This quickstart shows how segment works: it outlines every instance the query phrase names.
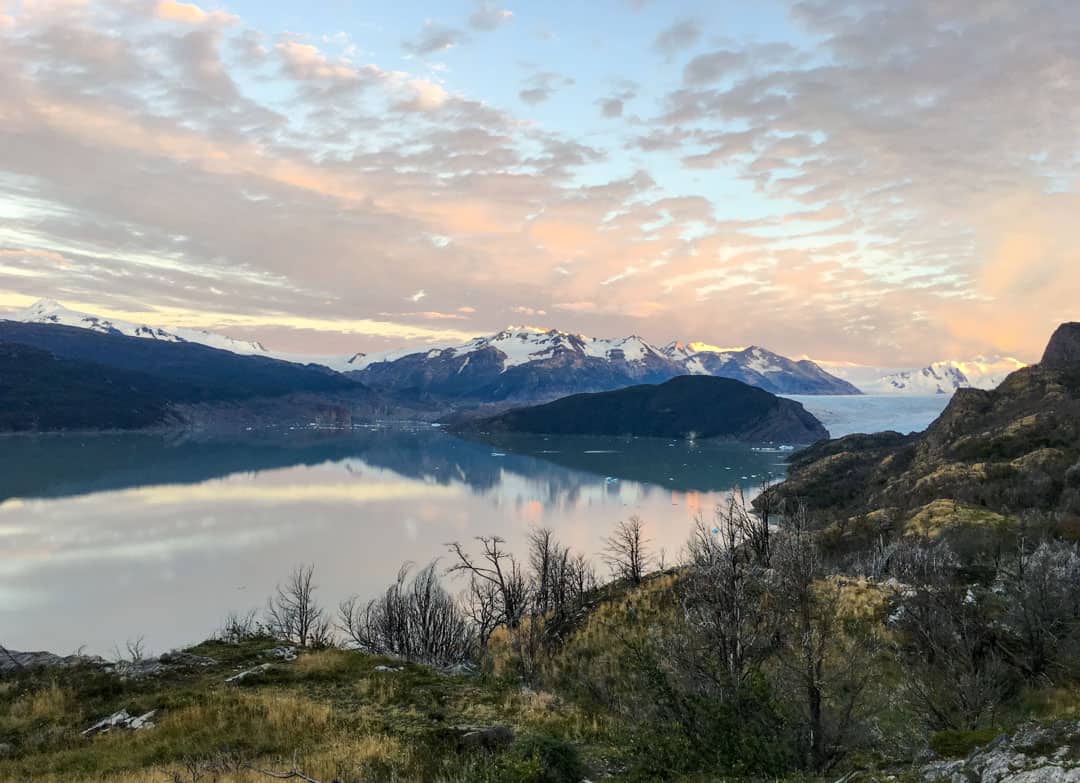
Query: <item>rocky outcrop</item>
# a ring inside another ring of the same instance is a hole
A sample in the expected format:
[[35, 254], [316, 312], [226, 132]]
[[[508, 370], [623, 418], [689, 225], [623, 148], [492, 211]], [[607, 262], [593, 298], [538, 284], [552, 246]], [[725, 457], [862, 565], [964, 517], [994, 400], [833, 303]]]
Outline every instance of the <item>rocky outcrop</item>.
[[999, 737], [987, 745], [976, 749], [964, 760], [939, 762], [922, 767], [921, 778], [924, 783], [1059, 783], [1080, 783], [1080, 721], [1060, 721], [1049, 726], [1027, 725], [1012, 735]]
[[1080, 356], [1080, 324], [1067, 324], [1059, 329], [1047, 349], [1048, 362], [1014, 371], [996, 390], [960, 389], [938, 419], [925, 432], [907, 438], [896, 435], [856, 436], [820, 444], [794, 457], [786, 481], [769, 491], [767, 498], [803, 503], [822, 520], [841, 520], [881, 513], [901, 523], [937, 500], [947, 499], [961, 506], [1009, 515], [1021, 508], [1080, 516], [1080, 361], [1068, 362], [1069, 356]]
[[1041, 363], [1045, 366], [1057, 366], [1069, 364], [1080, 363], [1080, 322], [1071, 322], [1060, 325], [1053, 335], [1044, 353]]
[[119, 676], [124, 679], [135, 680], [161, 676], [175, 671], [189, 671], [219, 664], [216, 659], [181, 651], [170, 651], [156, 657], [141, 658], [131, 661], [108, 661], [99, 656], [89, 655], [60, 656], [50, 652], [19, 652], [0, 647], [0, 677], [38, 668], [50, 669], [86, 666]]
[[96, 656], [86, 656], [80, 655], [60, 656], [53, 653], [41, 651], [33, 652], [20, 652], [0, 647], [0, 678], [22, 671], [40, 668], [69, 668], [81, 665], [98, 666], [103, 667], [108, 664], [103, 658]]
[[154, 727], [153, 719], [157, 711], [153, 710], [134, 717], [125, 709], [111, 715], [101, 720], [82, 732], [82, 736], [89, 737], [118, 730], [125, 730], [136, 731], [148, 729]]

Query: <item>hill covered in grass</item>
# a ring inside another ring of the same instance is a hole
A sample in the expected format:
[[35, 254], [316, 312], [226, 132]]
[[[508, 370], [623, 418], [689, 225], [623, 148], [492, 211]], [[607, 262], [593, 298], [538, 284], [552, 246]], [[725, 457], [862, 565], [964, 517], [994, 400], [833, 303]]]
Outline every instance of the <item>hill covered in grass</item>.
[[640, 385], [614, 391], [570, 396], [542, 405], [514, 409], [498, 415], [460, 425], [459, 430], [473, 432], [619, 436], [624, 435], [671, 438], [715, 438], [754, 442], [809, 443], [827, 437], [827, 430], [799, 404], [735, 380], [701, 376], [682, 376], [658, 385]]

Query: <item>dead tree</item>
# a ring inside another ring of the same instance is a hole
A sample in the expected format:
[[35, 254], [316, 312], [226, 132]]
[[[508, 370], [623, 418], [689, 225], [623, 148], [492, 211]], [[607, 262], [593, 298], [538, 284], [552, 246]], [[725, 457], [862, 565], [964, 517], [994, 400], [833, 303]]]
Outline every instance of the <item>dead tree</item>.
[[[481, 545], [482, 551], [479, 557], [473, 557], [458, 541], [447, 544], [456, 561], [448, 570], [448, 574], [465, 574], [469, 579], [469, 600], [473, 606], [472, 613], [481, 617], [482, 629], [488, 632], [501, 624], [514, 631], [527, 613], [529, 599], [528, 584], [520, 566], [512, 554], [504, 548], [505, 540], [497, 536], [481, 536], [476, 539]], [[482, 636], [480, 640], [485, 641], [487, 636]]]
[[644, 578], [650, 559], [647, 550], [648, 541], [644, 536], [644, 525], [640, 518], [634, 516], [627, 520], [619, 523], [612, 535], [605, 542], [604, 558], [616, 579], [624, 580], [633, 586], [640, 585]]
[[317, 586], [313, 581], [314, 565], [301, 565], [296, 567], [287, 581], [277, 585], [274, 596], [267, 601], [266, 616], [266, 626], [276, 638], [294, 643], [301, 647], [318, 647], [330, 643], [330, 624], [323, 609], [318, 606], [315, 597]]
[[444, 665], [462, 662], [470, 658], [473, 651], [472, 630], [457, 604], [439, 582], [435, 563], [431, 563], [409, 579], [410, 563], [400, 569], [396, 580], [380, 597], [363, 604], [355, 597], [342, 602], [339, 608], [339, 627], [356, 647], [367, 652], [391, 655], [409, 660]]

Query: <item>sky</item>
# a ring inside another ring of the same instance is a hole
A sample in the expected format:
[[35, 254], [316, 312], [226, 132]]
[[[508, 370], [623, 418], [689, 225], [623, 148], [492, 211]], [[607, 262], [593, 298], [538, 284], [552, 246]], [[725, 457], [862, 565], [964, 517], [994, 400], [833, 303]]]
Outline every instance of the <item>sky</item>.
[[765, 346], [790, 355], [896, 367], [940, 359], [1005, 354], [1034, 362], [1057, 323], [1080, 319], [1080, 194], [1080, 3], [1070, 0], [654, 0], [442, 0], [183, 3], [175, 0], [0, 0], [0, 311], [23, 307], [44, 296], [93, 313], [162, 325], [193, 326], [261, 340], [271, 348], [325, 354], [460, 340], [519, 323], [596, 335]]

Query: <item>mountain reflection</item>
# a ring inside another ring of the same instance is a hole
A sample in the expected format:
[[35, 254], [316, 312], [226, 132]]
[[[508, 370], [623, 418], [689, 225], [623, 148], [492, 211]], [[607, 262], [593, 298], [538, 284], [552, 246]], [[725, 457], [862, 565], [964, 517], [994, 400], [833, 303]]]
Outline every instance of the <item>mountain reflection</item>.
[[622, 480], [684, 492], [717, 492], [740, 486], [753, 489], [765, 475], [782, 473], [781, 454], [754, 452], [742, 444], [691, 444], [652, 439], [521, 436], [488, 443], [460, 439], [438, 430], [388, 427], [347, 432], [307, 431], [259, 433], [240, 439], [223, 440], [189, 435], [171, 436], [142, 434], [8, 438], [0, 440], [0, 503], [13, 498], [61, 498], [141, 487], [197, 485], [238, 474], [254, 474], [290, 467], [338, 464], [350, 474], [369, 469], [388, 470], [404, 478], [441, 485], [462, 484], [479, 493], [489, 493], [520, 479], [546, 486], [546, 497], [573, 501], [582, 486], [604, 482], [617, 494], [616, 482]]

